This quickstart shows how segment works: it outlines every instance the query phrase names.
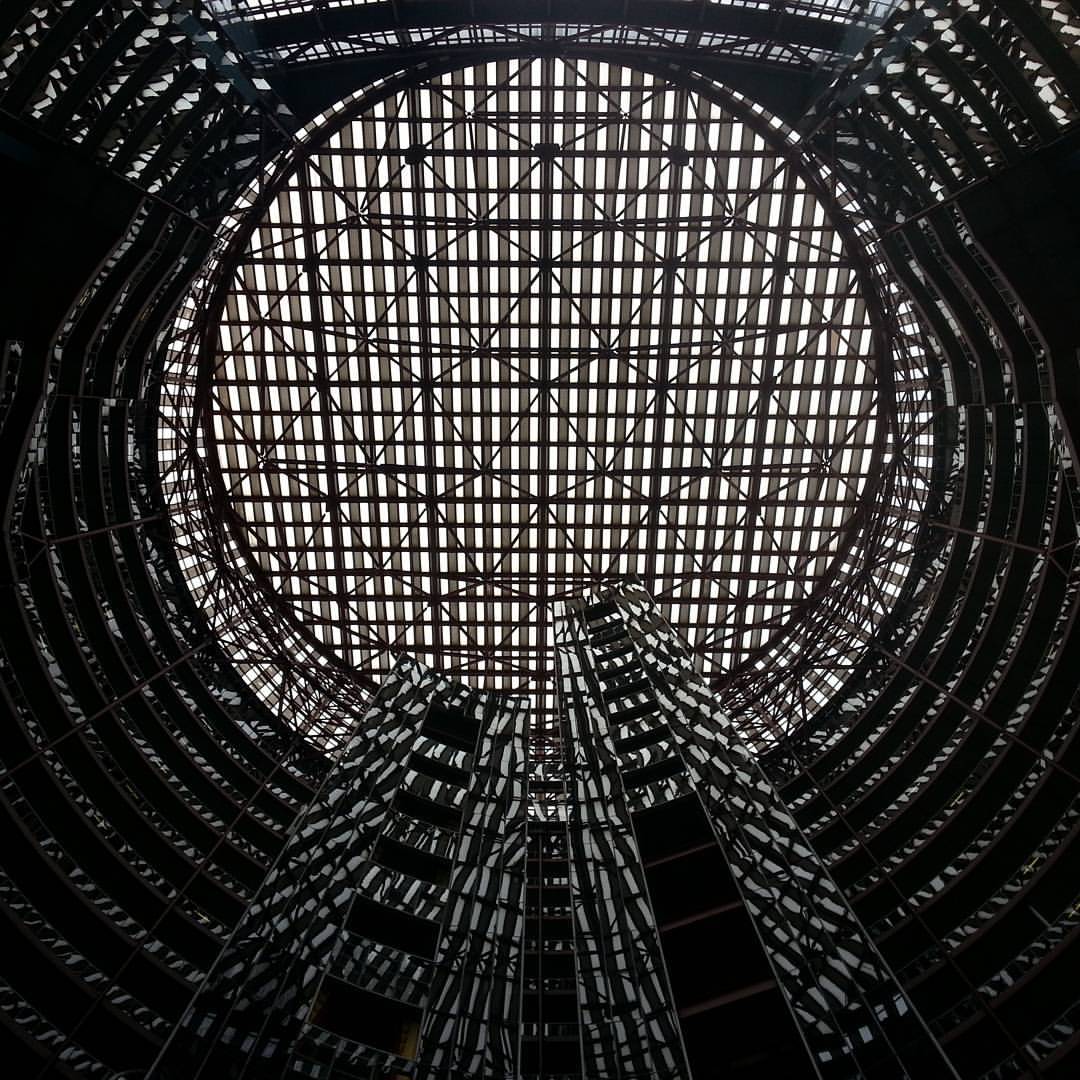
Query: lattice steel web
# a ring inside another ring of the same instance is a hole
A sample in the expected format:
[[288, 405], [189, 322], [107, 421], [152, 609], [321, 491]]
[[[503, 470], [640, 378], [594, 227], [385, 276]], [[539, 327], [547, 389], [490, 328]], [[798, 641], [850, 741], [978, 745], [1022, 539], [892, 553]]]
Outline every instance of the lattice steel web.
[[[203, 399], [176, 414], [206, 423], [197, 450], [233, 532], [227, 543], [315, 646], [376, 677], [403, 651], [468, 682], [538, 693], [541, 716], [553, 664], [546, 605], [611, 577], [638, 574], [701, 659], [707, 676], [719, 680], [780, 655], [809, 608], [848, 590], [869, 564], [852, 547], [894, 464], [897, 403], [873, 310], [870, 261], [850, 222], [838, 228], [832, 195], [807, 177], [792, 149], [751, 111], [631, 68], [550, 58], [501, 61], [447, 74], [380, 96], [308, 147], [259, 202], [255, 227], [239, 233], [217, 271], [219, 308], [189, 307], [173, 370], [187, 374], [202, 345]], [[770, 738], [799, 717], [754, 716], [755, 738]], [[906, 553], [895, 550], [883, 577], [896, 584]], [[862, 614], [864, 634], [886, 607], [877, 584], [877, 611]], [[189, 332], [207, 312], [217, 321], [203, 334]]]
[[[786, 6], [808, 17], [861, 25], [873, 18], [879, 19], [896, 3], [889, 0], [796, 0]], [[308, 11], [317, 6], [310, 0], [239, 0], [227, 3], [222, 0], [212, 0], [211, 8], [225, 17], [231, 17], [236, 20], [256, 20], [278, 17]], [[385, 4], [386, 0], [328, 0], [322, 7], [326, 10], [368, 7]], [[733, 8], [761, 9], [764, 5], [753, 0], [712, 0]]]

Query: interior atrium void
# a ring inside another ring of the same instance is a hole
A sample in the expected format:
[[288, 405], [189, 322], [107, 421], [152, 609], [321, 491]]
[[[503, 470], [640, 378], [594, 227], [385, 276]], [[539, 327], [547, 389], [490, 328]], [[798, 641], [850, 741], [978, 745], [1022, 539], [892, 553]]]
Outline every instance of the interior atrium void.
[[234, 934], [392, 673], [412, 661], [495, 702], [523, 701], [515, 759], [528, 762], [527, 856], [559, 863], [537, 889], [559, 905], [585, 828], [567, 807], [579, 762], [560, 711], [555, 612], [612, 582], [645, 587], [808, 846], [949, 1063], [961, 1077], [1073, 1078], [1080, 1064], [1080, 896], [1077, 429], [1080, 424], [1080, 5], [1073, 0], [471, 0], [13, 0], [0, 10], [0, 200], [7, 272], [0, 296], [0, 460], [4, 467], [0, 697], [0, 1040], [13, 1077], [145, 1077]]

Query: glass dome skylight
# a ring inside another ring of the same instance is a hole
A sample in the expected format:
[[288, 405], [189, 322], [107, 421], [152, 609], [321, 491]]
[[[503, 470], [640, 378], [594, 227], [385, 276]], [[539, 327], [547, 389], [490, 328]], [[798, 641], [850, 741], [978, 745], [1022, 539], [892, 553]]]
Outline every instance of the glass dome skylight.
[[[607, 578], [640, 576], [717, 681], [779, 655], [811, 607], [851, 586], [859, 560], [851, 555], [882, 485], [896, 403], [865, 244], [820, 183], [807, 175], [790, 145], [749, 109], [636, 69], [547, 57], [501, 61], [439, 75], [346, 109], [261, 196], [218, 267], [211, 325], [201, 344], [200, 450], [231, 528], [232, 551], [313, 648], [376, 678], [403, 651], [468, 682], [536, 693], [543, 712], [552, 663], [547, 604]], [[788, 721], [757, 715], [753, 737], [768, 742]]]

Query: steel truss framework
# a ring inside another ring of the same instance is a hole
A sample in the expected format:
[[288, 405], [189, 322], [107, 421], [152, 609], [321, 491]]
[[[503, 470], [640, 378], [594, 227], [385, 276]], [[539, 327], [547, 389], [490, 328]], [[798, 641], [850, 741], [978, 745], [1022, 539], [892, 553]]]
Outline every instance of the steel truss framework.
[[[540, 694], [539, 718], [550, 716], [547, 603], [618, 572], [638, 573], [651, 580], [715, 680], [739, 694], [749, 736], [763, 746], [802, 721], [842, 683], [849, 659], [804, 618], [826, 596], [867, 637], [900, 591], [933, 470], [933, 391], [925, 343], [911, 307], [875, 262], [873, 239], [845, 190], [812, 173], [791, 136], [731, 95], [596, 61], [526, 59], [494, 63], [387, 90], [340, 107], [245, 202], [246, 223], [182, 308], [171, 350], [161, 444], [184, 452], [162, 456], [180, 545], [193, 546], [231, 522], [229, 544], [314, 643], [375, 678], [400, 650], [423, 655], [445, 671]], [[208, 589], [202, 599], [225, 635], [237, 636], [237, 612]], [[186, 476], [207, 474], [213, 503], [191, 502]], [[761, 671], [788, 673], [763, 701]], [[193, 566], [199, 592], [218, 551]]]
[[810, 0], [764, 11], [762, 5], [735, 0], [691, 5], [680, 3], [592, 3], [588, 9], [562, 0], [549, 0], [542, 21], [529, 4], [503, 1], [484, 9], [452, 2], [393, 4], [380, 0], [351, 4], [331, 4], [315, 14], [309, 4], [255, 0], [235, 5], [214, 2], [211, 6], [224, 27], [244, 43], [245, 55], [263, 71], [363, 56], [368, 60], [429, 52], [448, 47], [521, 51], [540, 42], [589, 47], [669, 50], [689, 48], [699, 55], [758, 62], [796, 69], [831, 71], [870, 37], [896, 5], [895, 0], [854, 3], [849, 0]]
[[[33, 281], [43, 303], [19, 312], [0, 369], [0, 439], [15, 470], [6, 489], [3, 561], [9, 617], [0, 620], [4, 842], [3, 899], [11, 946], [2, 956], [5, 1062], [25, 1076], [105, 1076], [144, 1069], [271, 861], [319, 771], [319, 760], [284, 723], [294, 715], [348, 715], [359, 688], [254, 593], [221, 587], [221, 603], [247, 604], [270, 626], [225, 649], [192, 602], [171, 531], [162, 530], [153, 430], [145, 421], [159, 369], [153, 343], [251, 169], [290, 141], [296, 123], [196, 4], [66, 1], [5, 5], [0, 89], [4, 115], [54, 168], [55, 187], [39, 186], [12, 284]], [[935, 330], [957, 404], [938, 413], [955, 453], [942, 467], [943, 502], [929, 509], [905, 592], [873, 640], [836, 638], [857, 660], [841, 693], [767, 763], [782, 795], [964, 1076], [1073, 1078], [1080, 1046], [1075, 980], [1078, 747], [1077, 651], [1080, 647], [1074, 305], [1060, 296], [1066, 253], [1074, 194], [1062, 168], [1077, 136], [1079, 6], [1074, 0], [904, 1], [848, 71], [839, 23], [827, 46], [838, 77], [818, 110], [775, 53], [796, 57], [805, 25], [763, 10], [753, 32], [768, 63], [729, 64], [724, 78], [745, 75], [752, 93], [795, 87], [784, 112], [856, 191], [881, 236], [881, 250]], [[416, 7], [405, 0], [382, 10], [395, 36], [438, 11], [461, 29], [432, 44], [326, 66], [263, 70], [298, 105], [297, 86], [365, 86], [401, 64], [450, 63], [460, 41], [489, 38], [473, 20], [482, 3]], [[650, 59], [694, 69], [698, 34], [730, 6], [651, 2], [606, 7], [612, 25], [637, 14], [643, 24], [693, 23], [681, 49], [649, 33]], [[95, 179], [122, 178], [140, 213], [99, 233], [61, 197], [92, 160]], [[247, 664], [288, 671], [269, 711], [235, 673]], [[1025, 265], [986, 211], [995, 208], [1031, 245]], [[317, 42], [327, 13], [310, 8], [289, 33]], [[582, 45], [610, 60], [605, 28], [592, 26]], [[538, 48], [551, 49], [559, 27], [537, 23]], [[58, 272], [74, 265], [91, 284], [65, 284]], [[63, 246], [51, 245], [47, 223], [63, 227]], [[44, 276], [32, 255], [56, 255]]]

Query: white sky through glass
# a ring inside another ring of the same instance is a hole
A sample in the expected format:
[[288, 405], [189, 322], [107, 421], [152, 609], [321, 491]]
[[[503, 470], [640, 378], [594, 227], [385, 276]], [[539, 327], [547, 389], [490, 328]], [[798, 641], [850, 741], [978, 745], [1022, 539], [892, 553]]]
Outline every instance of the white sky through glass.
[[232, 281], [217, 339], [213, 429], [225, 485], [260, 573], [320, 642], [366, 671], [382, 671], [401, 650], [471, 682], [543, 693], [552, 672], [546, 604], [607, 577], [639, 574], [713, 674], [733, 670], [764, 648], [823, 585], [863, 498], [875, 454], [879, 400], [872, 328], [854, 262], [818, 200], [783, 153], [725, 107], [655, 76], [601, 63], [548, 58], [494, 63], [448, 74], [388, 97], [348, 122], [296, 168], [255, 228]]

